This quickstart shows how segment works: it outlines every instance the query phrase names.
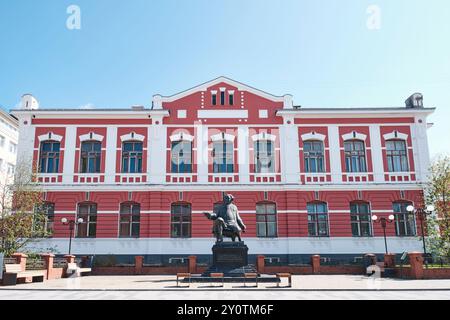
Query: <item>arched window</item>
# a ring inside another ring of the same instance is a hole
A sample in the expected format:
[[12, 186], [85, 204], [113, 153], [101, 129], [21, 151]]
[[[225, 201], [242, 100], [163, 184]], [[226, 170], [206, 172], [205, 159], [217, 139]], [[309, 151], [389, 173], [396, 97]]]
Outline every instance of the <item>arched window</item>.
[[366, 160], [365, 149], [365, 145], [363, 141], [359, 140], [349, 140], [344, 142], [345, 163], [346, 167], [346, 172], [367, 172]]
[[409, 170], [407, 153], [407, 149], [405, 140], [387, 140], [386, 143], [386, 153], [388, 168], [388, 172], [404, 172]]
[[171, 147], [171, 173], [192, 173], [192, 142], [187, 140], [179, 140], [177, 141], [173, 141]]
[[317, 173], [324, 172], [324, 146], [322, 141], [316, 140], [308, 140], [304, 142], [303, 150], [304, 154], [304, 158], [305, 172], [312, 173]]
[[39, 172], [44, 173], [55, 173], [59, 172], [60, 145], [60, 142], [56, 141], [48, 140], [40, 142], [39, 165]]
[[35, 212], [33, 223], [34, 225], [39, 224], [39, 231], [43, 231], [50, 236], [53, 232], [54, 228], [53, 229], [54, 224], [55, 214], [55, 204], [51, 202], [45, 202], [41, 204], [34, 207], [34, 214]]
[[80, 167], [81, 173], [99, 173], [101, 164], [101, 142], [97, 141], [85, 141], [81, 143], [81, 163]]
[[77, 220], [80, 218], [84, 219], [82, 223], [77, 224], [77, 228], [76, 237], [81, 238], [95, 238], [96, 234], [97, 214], [97, 203], [92, 203], [87, 202], [78, 204], [77, 216]]
[[174, 203], [171, 207], [171, 237], [176, 238], [187, 238], [191, 237], [191, 205], [188, 203]]
[[218, 141], [214, 141], [213, 144], [212, 157], [213, 155], [213, 173], [234, 173], [234, 146], [232, 141], [226, 140], [220, 140]]
[[126, 141], [128, 142], [123, 142], [122, 147], [122, 173], [142, 173], [142, 163], [143, 143], [139, 141]]
[[256, 140], [254, 143], [255, 165], [255, 173], [273, 173], [275, 169], [275, 159], [274, 146], [274, 142], [270, 140]]
[[307, 204], [308, 220], [308, 235], [313, 237], [328, 236], [328, 219], [327, 204], [323, 202], [312, 202]]
[[256, 213], [257, 235], [259, 237], [277, 237], [277, 226], [276, 207], [275, 203], [267, 202], [256, 203]]
[[416, 236], [416, 225], [414, 213], [407, 211], [407, 207], [413, 203], [404, 201], [393, 202], [393, 209], [395, 220], [396, 236]]
[[355, 237], [368, 237], [372, 235], [371, 218], [370, 208], [369, 203], [364, 202], [360, 201], [350, 202], [350, 212], [352, 235]]
[[139, 237], [140, 233], [140, 204], [131, 202], [129, 202], [120, 204], [120, 218], [119, 237]]

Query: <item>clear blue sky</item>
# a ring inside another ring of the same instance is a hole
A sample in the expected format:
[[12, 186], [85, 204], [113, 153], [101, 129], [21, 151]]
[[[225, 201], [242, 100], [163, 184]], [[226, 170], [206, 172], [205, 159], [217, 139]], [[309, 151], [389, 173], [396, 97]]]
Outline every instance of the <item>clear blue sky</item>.
[[[214, 78], [223, 75], [275, 94], [294, 94], [294, 103], [309, 107], [403, 106], [406, 98], [413, 92], [423, 92], [426, 106], [437, 107], [437, 112], [429, 119], [436, 124], [430, 131], [430, 148], [433, 156], [443, 152], [450, 153], [450, 0], [417, 1], [409, 0], [346, 0], [277, 1], [247, 0], [172, 0], [168, 1], [126, 0], [57, 0], [0, 0], [0, 105], [7, 109], [15, 108], [23, 92], [36, 95], [42, 107], [128, 107], [134, 104], [150, 105], [153, 93], [169, 95]], [[81, 30], [69, 30], [66, 26], [67, 6], [77, 4], [81, 10]], [[370, 30], [366, 24], [369, 14], [365, 11], [372, 3], [381, 9], [380, 29]]]

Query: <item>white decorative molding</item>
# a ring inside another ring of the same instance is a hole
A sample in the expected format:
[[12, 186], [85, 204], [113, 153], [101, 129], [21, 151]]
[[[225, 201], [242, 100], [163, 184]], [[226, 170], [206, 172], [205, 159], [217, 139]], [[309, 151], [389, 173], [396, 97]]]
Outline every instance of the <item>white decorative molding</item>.
[[144, 135], [136, 134], [135, 132], [131, 132], [131, 133], [119, 136], [122, 142], [131, 140], [142, 141], [140, 142], [144, 141], [145, 137]]
[[275, 141], [276, 140], [276, 136], [274, 135], [263, 132], [258, 134], [252, 135], [252, 140], [255, 141], [262, 140], [266, 140]]
[[401, 133], [396, 130], [392, 131], [394, 132], [388, 133], [383, 135], [384, 140], [399, 139], [403, 140], [407, 140], [408, 136], [407, 134]]
[[190, 135], [191, 134], [181, 132], [170, 136], [169, 138], [171, 142], [176, 141], [191, 141], [191, 143], [194, 139], [194, 136]]
[[235, 91], [236, 90], [228, 90], [228, 93], [231, 95], [233, 95]]
[[211, 94], [214, 94], [212, 95], [217, 94], [217, 90], [211, 90]]
[[319, 140], [324, 141], [326, 137], [325, 135], [312, 131], [312, 132], [301, 135], [301, 137], [303, 141], [312, 140]]
[[214, 110], [198, 110], [197, 113], [197, 117], [200, 118], [205, 118], [224, 119], [237, 119], [248, 118], [248, 111], [246, 110], [231, 110], [227, 109], [225, 110], [218, 109]]
[[104, 136], [91, 132], [90, 133], [82, 135], [79, 136], [80, 142], [92, 140], [99, 141], [103, 141], [104, 137]]
[[226, 88], [225, 87], [221, 87], [218, 89], [222, 92], [225, 92]]
[[344, 141], [349, 140], [355, 140], [353, 139], [365, 141], [367, 137], [367, 135], [361, 133], [355, 132], [357, 131], [352, 131], [352, 132], [345, 134], [342, 135], [342, 137]]
[[56, 141], [61, 142], [63, 138], [63, 136], [55, 134], [52, 132], [47, 132], [49, 133], [38, 136], [38, 138], [40, 142], [43, 141], [52, 140]]
[[228, 141], [234, 142], [235, 136], [230, 134], [224, 133], [223, 132], [215, 135], [213, 135], [211, 136], [211, 140], [214, 142], [215, 141], [227, 140]]

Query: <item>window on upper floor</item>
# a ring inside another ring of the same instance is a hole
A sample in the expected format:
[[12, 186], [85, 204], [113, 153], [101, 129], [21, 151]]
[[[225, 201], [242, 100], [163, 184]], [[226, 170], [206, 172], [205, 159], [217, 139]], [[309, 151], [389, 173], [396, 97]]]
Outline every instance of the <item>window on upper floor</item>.
[[4, 160], [0, 158], [0, 172], [3, 172], [4, 170], [3, 166], [4, 164]]
[[213, 92], [212, 95], [212, 105], [217, 105], [217, 94]]
[[234, 173], [234, 146], [232, 141], [224, 140], [221, 140], [213, 142], [213, 148], [212, 152], [213, 160], [213, 173]]
[[312, 237], [329, 236], [328, 229], [328, 219], [327, 204], [323, 202], [312, 202], [307, 204], [308, 222], [308, 235]]
[[15, 171], [15, 165], [10, 163], [7, 163], [7, 174], [10, 175], [14, 175]]
[[275, 170], [275, 162], [274, 143], [270, 140], [257, 140], [254, 144], [255, 166], [255, 173], [273, 173]]
[[350, 212], [352, 235], [355, 237], [368, 237], [372, 235], [371, 220], [371, 216], [369, 204], [365, 202], [361, 202], [350, 202]]
[[319, 173], [324, 172], [324, 146], [322, 141], [314, 140], [310, 140], [308, 141], [304, 141], [303, 151], [304, 155], [304, 160], [305, 172], [312, 173]]
[[174, 203], [171, 207], [171, 238], [191, 238], [191, 205], [188, 203]]
[[17, 150], [17, 144], [14, 143], [10, 141], [9, 144], [9, 151], [14, 154], [16, 154]]
[[77, 216], [77, 220], [82, 217], [83, 221], [77, 224], [76, 237], [81, 238], [96, 238], [97, 216], [97, 203], [80, 203], [78, 205]]
[[413, 203], [404, 201], [393, 202], [393, 209], [395, 220], [396, 236], [416, 236], [416, 224], [415, 217], [414, 213], [407, 210], [407, 207]]
[[0, 147], [2, 147], [2, 149], [5, 145], [5, 137], [1, 135], [0, 136]]
[[131, 202], [129, 203], [122, 203], [120, 206], [120, 218], [119, 237], [133, 237], [137, 238], [140, 234], [140, 204]]
[[80, 167], [81, 173], [100, 173], [101, 161], [101, 142], [97, 141], [86, 141], [81, 143], [81, 163]]
[[54, 141], [44, 141], [40, 143], [39, 164], [39, 172], [44, 173], [55, 173], [59, 172], [60, 147], [60, 142]]
[[346, 172], [367, 172], [366, 160], [365, 149], [365, 145], [363, 141], [359, 140], [349, 140], [344, 142], [345, 164], [346, 168]]
[[228, 95], [229, 99], [229, 105], [233, 105], [234, 103], [234, 94], [233, 92], [229, 92], [229, 97]]
[[386, 143], [386, 153], [388, 168], [388, 172], [405, 172], [409, 170], [407, 152], [406, 142], [403, 140], [387, 140]]
[[173, 141], [171, 147], [171, 173], [192, 173], [192, 142], [185, 140], [181, 140], [177, 141]]
[[225, 104], [225, 91], [221, 91], [220, 94], [220, 104], [223, 105]]
[[277, 226], [276, 207], [275, 203], [267, 202], [261, 202], [256, 204], [256, 213], [257, 235], [259, 237], [277, 237]]
[[122, 143], [122, 173], [142, 173], [142, 165], [143, 143], [141, 142], [130, 141]]

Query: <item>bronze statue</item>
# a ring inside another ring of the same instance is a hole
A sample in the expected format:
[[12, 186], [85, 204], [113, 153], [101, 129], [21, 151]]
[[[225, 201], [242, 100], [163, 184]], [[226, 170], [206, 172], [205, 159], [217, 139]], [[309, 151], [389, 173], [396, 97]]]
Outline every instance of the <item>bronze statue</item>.
[[216, 213], [204, 212], [205, 216], [209, 219], [214, 221], [213, 230], [212, 231], [216, 238], [217, 242], [223, 242], [223, 236], [230, 237], [234, 243], [236, 236], [240, 242], [241, 240], [240, 234], [241, 236], [241, 231], [245, 232], [246, 227], [243, 222], [238, 212], [237, 206], [233, 203], [234, 197], [230, 194], [224, 193], [223, 198], [223, 204], [218, 208]]

